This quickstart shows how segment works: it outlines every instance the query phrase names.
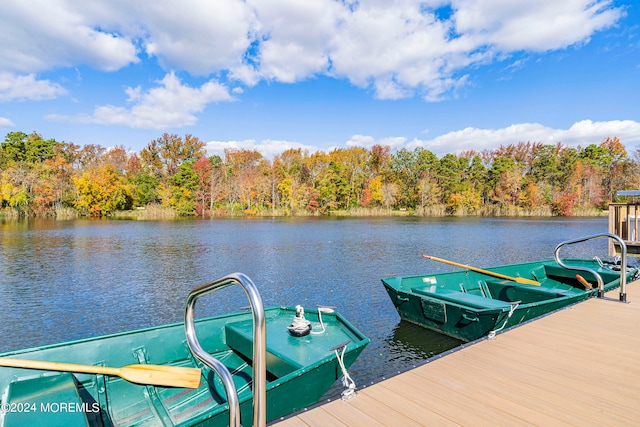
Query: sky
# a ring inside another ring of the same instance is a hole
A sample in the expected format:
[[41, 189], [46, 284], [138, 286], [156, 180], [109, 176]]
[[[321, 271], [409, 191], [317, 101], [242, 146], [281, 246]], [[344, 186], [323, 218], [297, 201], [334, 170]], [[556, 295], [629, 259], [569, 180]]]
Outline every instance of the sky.
[[392, 149], [424, 147], [439, 156], [470, 150], [482, 151], [527, 141], [585, 147], [617, 136], [631, 154], [640, 148], [640, 3], [635, 0], [216, 0], [3, 0], [0, 4], [0, 134], [19, 131], [80, 145], [122, 146], [137, 152], [164, 133], [195, 136], [207, 144], [208, 153], [223, 155], [225, 148], [258, 150], [268, 159], [290, 148], [328, 152], [337, 148], [389, 145]]

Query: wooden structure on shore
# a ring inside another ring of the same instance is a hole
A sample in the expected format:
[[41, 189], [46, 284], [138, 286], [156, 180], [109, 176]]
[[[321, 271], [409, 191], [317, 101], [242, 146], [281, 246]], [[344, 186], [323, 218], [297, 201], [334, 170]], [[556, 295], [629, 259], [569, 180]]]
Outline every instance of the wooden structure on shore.
[[[608, 233], [619, 236], [624, 241], [627, 246], [627, 251], [629, 255], [640, 255], [640, 190], [632, 190], [628, 191], [618, 191], [616, 195], [627, 197], [628, 201], [625, 203], [609, 203]], [[615, 244], [614, 240], [609, 240], [609, 256], [618, 255], [620, 251], [619, 245]]]
[[358, 396], [348, 401], [334, 400], [276, 423], [279, 427], [376, 426], [625, 426], [639, 425], [640, 408], [636, 400], [640, 394], [640, 365], [636, 362], [640, 350], [640, 280], [628, 286], [629, 303], [620, 302], [616, 291], [609, 292], [603, 299], [594, 298], [498, 334], [494, 340], [481, 340], [410, 370], [358, 390]]

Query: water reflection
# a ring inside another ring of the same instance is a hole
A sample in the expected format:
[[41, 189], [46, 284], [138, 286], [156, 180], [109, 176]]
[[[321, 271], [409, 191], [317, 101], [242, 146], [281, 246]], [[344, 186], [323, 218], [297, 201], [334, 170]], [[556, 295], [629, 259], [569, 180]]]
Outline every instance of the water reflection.
[[463, 342], [451, 337], [443, 335], [404, 321], [401, 321], [395, 328], [392, 336], [386, 340], [389, 347], [390, 360], [398, 361], [402, 365], [409, 365], [418, 363], [446, 351], [463, 344]]

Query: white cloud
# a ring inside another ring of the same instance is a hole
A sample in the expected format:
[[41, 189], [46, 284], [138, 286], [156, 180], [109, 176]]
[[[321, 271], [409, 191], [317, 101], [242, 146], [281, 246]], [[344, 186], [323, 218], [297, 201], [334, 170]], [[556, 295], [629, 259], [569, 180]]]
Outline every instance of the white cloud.
[[454, 0], [453, 4], [456, 11], [454, 18], [455, 28], [458, 33], [474, 39], [476, 44], [493, 46], [502, 51], [508, 52], [522, 50], [543, 51], [565, 48], [575, 43], [587, 41], [593, 33], [613, 25], [623, 15], [622, 8], [612, 8], [610, 1], [575, 0], [571, 1], [543, 0], [534, 1], [482, 0]]
[[[573, 44], [587, 42], [592, 34], [613, 25], [623, 15], [622, 8], [611, 8], [608, 0], [578, 0], [562, 2], [551, 0], [532, 2], [528, 0], [455, 0], [451, 1], [435, 1], [431, 4], [408, 1], [390, 2], [360, 2], [353, 12], [344, 13], [329, 54], [335, 75], [347, 78], [358, 86], [373, 86], [378, 98], [393, 99], [408, 97], [418, 93], [428, 101], [437, 101], [467, 82], [464, 73], [466, 67], [508, 57], [512, 53], [524, 50], [540, 52], [564, 48]], [[450, 18], [440, 19], [436, 8], [450, 4], [452, 11]]]
[[584, 120], [575, 123], [567, 129], [556, 129], [537, 123], [528, 123], [516, 124], [500, 129], [482, 129], [469, 127], [464, 129], [447, 133], [430, 140], [415, 139], [406, 144], [407, 149], [422, 147], [431, 151], [438, 155], [443, 155], [449, 153], [457, 153], [471, 149], [479, 151], [495, 149], [502, 145], [516, 144], [520, 142], [540, 142], [544, 144], [553, 144], [560, 142], [565, 145], [586, 147], [591, 144], [598, 144], [608, 137], [618, 137], [626, 147], [628, 151], [635, 149], [640, 143], [640, 122], [629, 120], [619, 120], [595, 122], [590, 120]]
[[330, 44], [343, 8], [340, 3], [330, 0], [307, 0], [303, 2], [295, 0], [271, 0], [267, 2], [260, 0], [248, 1], [259, 20], [256, 36], [259, 46], [255, 59], [259, 64], [256, 73], [266, 79], [292, 83], [316, 74], [326, 72], [329, 65], [329, 56]]
[[50, 115], [46, 118], [53, 120], [81, 122], [85, 123], [112, 124], [145, 129], [161, 129], [191, 125], [197, 121], [195, 114], [200, 112], [210, 103], [214, 102], [233, 101], [227, 87], [213, 80], [208, 81], [199, 87], [192, 87], [182, 84], [181, 80], [173, 73], [169, 73], [160, 81], [158, 86], [143, 92], [142, 87], [127, 88], [128, 102], [131, 106], [127, 108], [110, 105], [97, 106], [91, 116], [66, 116]]
[[11, 128], [15, 127], [15, 126], [14, 122], [9, 119], [4, 117], [0, 117], [0, 127], [7, 128]]
[[137, 62], [136, 48], [129, 36], [117, 33], [114, 27], [108, 30], [102, 28], [104, 23], [99, 20], [91, 21], [83, 8], [61, 0], [35, 0], [27, 2], [17, 0], [0, 2], [0, 38], [3, 42], [0, 46], [0, 70], [27, 73], [40, 72], [62, 66], [74, 66], [78, 64], [86, 64], [100, 70], [111, 71], [119, 69], [129, 64]]
[[25, 75], [17, 75], [6, 72], [0, 72], [0, 102], [4, 102], [18, 100], [40, 100], [53, 99], [61, 95], [65, 95], [67, 92], [60, 84], [53, 83], [48, 80], [38, 80], [33, 74]]
[[617, 136], [624, 145], [629, 147], [640, 144], [640, 122], [629, 120], [622, 120], [602, 121], [596, 122], [589, 120], [583, 120], [573, 124], [568, 130], [562, 133], [563, 138], [563, 142], [572, 145], [580, 145], [585, 146], [592, 143], [598, 143], [609, 137]]
[[[464, 58], [475, 46], [467, 46], [455, 40], [450, 40], [452, 22], [438, 20], [433, 12], [425, 12], [418, 3], [404, 1], [399, 4], [382, 2], [361, 4], [352, 12], [345, 13], [332, 44], [331, 58], [335, 75], [349, 79], [352, 83], [362, 87], [372, 85], [378, 98], [387, 99], [396, 99], [412, 96], [416, 91], [429, 98], [438, 98], [443, 82], [455, 83], [456, 79], [452, 74], [454, 69], [468, 65], [471, 61]], [[434, 88], [438, 88], [436, 94], [432, 93]]]
[[377, 140], [370, 136], [360, 135], [353, 135], [346, 143], [346, 147], [359, 147], [370, 148], [376, 145], [388, 146], [393, 149], [400, 147], [408, 140], [404, 137], [390, 137], [382, 138]]
[[320, 150], [316, 147], [292, 141], [269, 139], [263, 140], [259, 143], [252, 139], [246, 139], [248, 140], [211, 141], [207, 143], [206, 148], [209, 155], [218, 155], [224, 158], [224, 149], [240, 149], [255, 150], [261, 153], [266, 159], [273, 159], [276, 155], [280, 154], [289, 149], [296, 149], [300, 148], [312, 153]]
[[119, 17], [130, 23], [141, 23], [144, 27], [144, 42], [146, 53], [151, 56], [157, 56], [165, 67], [184, 70], [200, 75], [207, 75], [225, 69], [230, 69], [240, 66], [246, 51], [252, 42], [252, 36], [258, 24], [255, 19], [253, 10], [241, 0], [193, 0], [178, 2], [161, 1], [141, 2], [125, 2], [132, 9], [128, 17]]
[[365, 147], [370, 147], [375, 145], [375, 139], [371, 136], [361, 135], [357, 134], [352, 136], [345, 144], [349, 147], [358, 147], [356, 146]]
[[466, 75], [468, 66], [509, 58], [512, 53], [523, 51], [545, 52], [587, 42], [594, 33], [616, 24], [624, 14], [623, 8], [613, 6], [611, 0], [539, 0], [438, 0], [424, 1], [406, 0], [386, 1], [284, 0], [188, 0], [172, 2], [166, 0], [90, 2], [82, 0], [4, 0], [0, 5], [0, 71], [35, 73], [56, 68], [85, 64], [100, 70], [117, 70], [140, 61], [143, 55], [154, 57], [165, 70], [186, 71], [195, 75], [223, 75], [252, 86], [261, 80], [295, 82], [320, 74], [349, 80], [352, 84], [373, 89], [377, 98], [394, 99], [418, 95], [429, 101], [440, 100], [467, 83]]
[[385, 137], [387, 138], [382, 138], [377, 141], [376, 140], [376, 144], [384, 146], [388, 146], [392, 149], [399, 147], [404, 144], [407, 140], [407, 138], [403, 137]]
[[[404, 148], [411, 150], [419, 147], [427, 149], [440, 157], [446, 154], [455, 154], [472, 149], [478, 152], [496, 149], [500, 147], [521, 142], [537, 142], [554, 145], [559, 142], [566, 146], [585, 147], [591, 144], [598, 144], [610, 137], [618, 137], [629, 153], [640, 148], [640, 122], [629, 120], [598, 121], [584, 120], [575, 123], [567, 129], [556, 129], [537, 123], [525, 123], [515, 124], [499, 129], [483, 129], [470, 127], [440, 135], [430, 140], [416, 139], [410, 140], [404, 136], [386, 137], [377, 139], [371, 136], [358, 134], [351, 136], [343, 145], [347, 147], [363, 147], [369, 149], [375, 145], [389, 146], [393, 150]], [[268, 139], [257, 142], [254, 138], [245, 140], [211, 141], [206, 144], [209, 155], [216, 154], [224, 157], [224, 149], [241, 149], [256, 150], [269, 159], [291, 148], [301, 148], [310, 152], [322, 151], [328, 153], [339, 147], [335, 146], [320, 148], [291, 141]]]

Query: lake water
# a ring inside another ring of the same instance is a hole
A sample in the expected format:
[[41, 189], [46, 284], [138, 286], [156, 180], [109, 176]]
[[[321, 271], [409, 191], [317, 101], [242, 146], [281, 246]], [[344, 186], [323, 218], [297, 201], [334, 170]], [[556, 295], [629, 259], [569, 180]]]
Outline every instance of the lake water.
[[[20, 221], [0, 220], [0, 352], [15, 349], [182, 321], [186, 296], [193, 287], [236, 271], [247, 274], [259, 287], [265, 306], [300, 304], [311, 309], [319, 304], [333, 306], [372, 340], [349, 372], [357, 384], [368, 384], [457, 346], [459, 342], [401, 322], [380, 281], [381, 277], [450, 271], [456, 268], [422, 259], [424, 253], [470, 265], [484, 267], [553, 257], [554, 249], [560, 241], [607, 232], [607, 218], [568, 219], [408, 218], [277, 218], [156, 221], [101, 220], [38, 220]], [[198, 301], [197, 316], [204, 316], [234, 311], [248, 304], [240, 287], [223, 289]], [[606, 257], [606, 238], [563, 249], [563, 256]]]

